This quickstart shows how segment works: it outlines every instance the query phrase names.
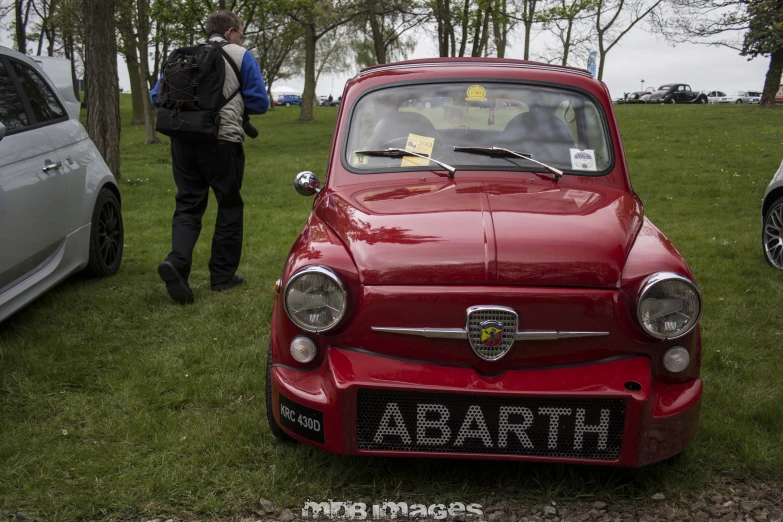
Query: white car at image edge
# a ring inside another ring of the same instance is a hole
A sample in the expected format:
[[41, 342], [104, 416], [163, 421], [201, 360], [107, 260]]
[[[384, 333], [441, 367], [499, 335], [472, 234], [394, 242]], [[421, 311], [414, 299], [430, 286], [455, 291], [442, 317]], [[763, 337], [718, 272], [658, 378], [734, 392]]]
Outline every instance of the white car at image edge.
[[[69, 67], [63, 67], [63, 60], [45, 59], [40, 66], [32, 58], [0, 45], [0, 323], [71, 274], [83, 270], [94, 277], [116, 274], [122, 261], [124, 235], [119, 190], [115, 179], [79, 121], [79, 104], [73, 93]], [[41, 67], [52, 70], [58, 80], [52, 81]], [[59, 71], [67, 71], [67, 78], [62, 77]]]

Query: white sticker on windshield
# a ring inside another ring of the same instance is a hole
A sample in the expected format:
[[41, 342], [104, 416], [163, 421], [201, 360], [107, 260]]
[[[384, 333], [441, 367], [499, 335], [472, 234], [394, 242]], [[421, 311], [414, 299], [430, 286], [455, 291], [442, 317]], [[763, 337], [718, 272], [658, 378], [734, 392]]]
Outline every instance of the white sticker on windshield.
[[579, 149], [570, 149], [572, 168], [574, 170], [593, 171], [597, 171], [594, 150], [590, 149], [581, 150]]

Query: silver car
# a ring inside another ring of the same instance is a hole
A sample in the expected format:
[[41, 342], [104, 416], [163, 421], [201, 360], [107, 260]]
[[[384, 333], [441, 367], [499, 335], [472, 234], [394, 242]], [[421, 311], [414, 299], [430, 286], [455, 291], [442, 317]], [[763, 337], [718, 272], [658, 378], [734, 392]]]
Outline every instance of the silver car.
[[62, 93], [33, 59], [0, 45], [0, 322], [5, 319], [74, 272], [85, 270], [91, 275], [104, 276], [116, 273], [120, 266], [123, 250], [123, 229], [119, 191], [115, 179], [79, 121], [79, 110], [69, 80], [66, 86], [57, 81]]
[[762, 206], [762, 240], [764, 253], [767, 261], [772, 267], [783, 270], [783, 161], [775, 174], [766, 191]]
[[753, 91], [739, 91], [724, 98], [720, 103], [751, 104], [756, 104], [760, 103], [761, 92]]

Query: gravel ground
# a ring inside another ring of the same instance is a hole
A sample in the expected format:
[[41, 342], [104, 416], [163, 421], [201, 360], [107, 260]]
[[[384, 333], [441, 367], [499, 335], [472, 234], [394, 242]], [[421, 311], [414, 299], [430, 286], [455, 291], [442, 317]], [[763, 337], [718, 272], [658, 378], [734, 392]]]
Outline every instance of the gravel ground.
[[[646, 522], [681, 521], [703, 522], [712, 520], [747, 522], [783, 522], [783, 485], [779, 484], [751, 481], [741, 481], [725, 479], [710, 489], [695, 493], [685, 493], [667, 497], [659, 493], [643, 499], [572, 501], [551, 501], [545, 504], [540, 502], [525, 503], [512, 499], [504, 500], [495, 498], [486, 503], [475, 500], [482, 505], [483, 514], [482, 518], [458, 516], [447, 520], [470, 522], [480, 520], [491, 522], [580, 522], [591, 521], [614, 522], [637, 521]], [[218, 519], [217, 522], [292, 522], [301, 520], [301, 506], [278, 507], [268, 500], [262, 499], [244, 515]], [[194, 522], [200, 519], [189, 516], [169, 516], [154, 518], [114, 519], [115, 522]], [[11, 514], [0, 511], [0, 521], [23, 522], [33, 522], [38, 520], [33, 516], [22, 513]], [[368, 498], [360, 500], [368, 505], [374, 503]], [[429, 521], [434, 519], [415, 518], [406, 520]], [[372, 513], [366, 520], [372, 520]]]

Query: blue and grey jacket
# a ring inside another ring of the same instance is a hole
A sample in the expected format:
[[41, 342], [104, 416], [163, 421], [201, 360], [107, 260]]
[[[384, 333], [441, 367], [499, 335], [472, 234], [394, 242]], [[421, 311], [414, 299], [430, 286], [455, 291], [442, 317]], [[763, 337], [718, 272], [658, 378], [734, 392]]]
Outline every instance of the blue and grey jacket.
[[[241, 78], [237, 78], [233, 68], [226, 62], [226, 76], [223, 91], [224, 96], [229, 97], [241, 84], [241, 91], [220, 110], [220, 128], [218, 132], [218, 139], [227, 141], [242, 142], [245, 136], [242, 126], [242, 118], [245, 108], [251, 114], [262, 114], [266, 112], [269, 106], [269, 100], [258, 63], [250, 51], [239, 45], [229, 43], [223, 47], [228, 56], [232, 59], [239, 70]], [[155, 105], [158, 91], [163, 75], [150, 93], [153, 105]], [[209, 41], [227, 41], [223, 35], [216, 34], [211, 36]]]

